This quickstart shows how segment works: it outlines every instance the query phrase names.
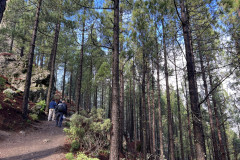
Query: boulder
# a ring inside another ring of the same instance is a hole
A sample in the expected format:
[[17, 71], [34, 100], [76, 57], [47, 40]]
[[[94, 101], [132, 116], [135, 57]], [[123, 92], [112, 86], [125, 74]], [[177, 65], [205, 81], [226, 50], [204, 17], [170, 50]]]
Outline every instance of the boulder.
[[[23, 92], [24, 90], [25, 83], [27, 70], [27, 66], [26, 64], [27, 62], [25, 57], [25, 59], [11, 53], [0, 53], [0, 75], [2, 75], [8, 78], [8, 82], [15, 88]], [[50, 76], [50, 72], [41, 68], [37, 67], [34, 64], [33, 67], [31, 81], [30, 92], [29, 99], [34, 102], [37, 102], [41, 100], [46, 98], [47, 90], [49, 84]]]

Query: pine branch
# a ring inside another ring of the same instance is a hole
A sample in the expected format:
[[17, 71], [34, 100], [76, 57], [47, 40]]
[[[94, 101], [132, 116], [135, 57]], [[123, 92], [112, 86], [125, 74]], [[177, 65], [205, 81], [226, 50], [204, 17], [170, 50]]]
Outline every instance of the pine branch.
[[[91, 41], [92, 41], [94, 46], [101, 48], [105, 48], [113, 50], [113, 47], [103, 46], [105, 45], [100, 45], [96, 44], [94, 38], [93, 40], [92, 32], [94, 25], [94, 23], [91, 28], [91, 35], [90, 33], [91, 37]], [[111, 44], [111, 46], [112, 46], [112, 45]]]
[[208, 97], [213, 93], [211, 92], [214, 92], [217, 88], [218, 87], [228, 78], [231, 76], [238, 67], [235, 67], [234, 70], [229, 73], [229, 75], [228, 75], [224, 78], [213, 88], [211, 90], [205, 97], [198, 105], [199, 108], [200, 106], [200, 105], [206, 101]]

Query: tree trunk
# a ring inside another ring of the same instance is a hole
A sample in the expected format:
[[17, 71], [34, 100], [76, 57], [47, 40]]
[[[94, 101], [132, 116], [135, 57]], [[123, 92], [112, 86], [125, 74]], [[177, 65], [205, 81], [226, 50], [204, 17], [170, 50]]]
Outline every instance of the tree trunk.
[[55, 74], [55, 64], [57, 51], [58, 43], [60, 28], [61, 23], [60, 21], [61, 17], [56, 24], [55, 32], [54, 41], [53, 39], [53, 44], [52, 48], [51, 53], [53, 56], [51, 64], [50, 78], [48, 90], [47, 95], [46, 105], [45, 112], [48, 112], [48, 110], [51, 98], [52, 98], [52, 89], [54, 85], [54, 77], [56, 77]]
[[187, 68], [188, 73], [189, 89], [190, 96], [191, 108], [193, 116], [193, 124], [194, 138], [196, 153], [196, 158], [199, 160], [205, 160], [206, 158], [206, 153], [204, 136], [202, 122], [202, 117], [198, 100], [197, 81], [196, 82], [195, 69], [195, 65], [193, 51], [191, 37], [190, 26], [188, 10], [186, 5], [184, 4], [185, 0], [181, 0], [181, 5], [180, 3], [181, 11], [181, 17], [183, 33], [185, 45], [186, 54]]
[[153, 65], [154, 67], [153, 56], [152, 59], [152, 151], [154, 155], [156, 151], [156, 146], [155, 141], [156, 143], [155, 132], [155, 105], [154, 101], [155, 103], [154, 92], [154, 69]]
[[137, 126], [136, 113], [137, 115], [136, 110], [136, 104], [135, 97], [136, 99], [135, 94], [135, 70], [134, 59], [133, 62], [133, 66], [132, 70], [133, 74], [132, 72], [133, 78], [133, 94], [132, 92], [133, 96], [133, 115], [134, 129], [134, 147], [135, 151], [137, 148], [137, 144], [136, 146], [137, 142]]
[[1, 23], [3, 16], [3, 14], [6, 8], [6, 1], [8, 0], [1, 0], [0, 3], [0, 23]]
[[[217, 108], [216, 100], [214, 96], [214, 92], [213, 91], [212, 96], [213, 106], [215, 114], [215, 117], [217, 128], [218, 141], [219, 143], [221, 155], [221, 160], [225, 160], [226, 159], [226, 155], [223, 142], [222, 141], [222, 135], [220, 126], [219, 117], [218, 113]], [[210, 66], [208, 57], [207, 56], [208, 71], [210, 83], [211, 89], [213, 89], [213, 85], [212, 76], [210, 70]]]
[[109, 104], [108, 104], [109, 106], [108, 110], [109, 108], [108, 114], [108, 118], [111, 119], [112, 105], [112, 88], [110, 84], [109, 85]]
[[11, 53], [13, 49], [14, 39], [15, 38], [14, 34], [16, 26], [16, 22], [14, 22], [13, 25], [13, 30], [11, 36], [10, 49], [10, 51]]
[[65, 59], [64, 64], [64, 69], [63, 80], [62, 93], [62, 97], [64, 100], [65, 95], [64, 97], [65, 91], [65, 80], [67, 67], [67, 62]]
[[[75, 95], [76, 107], [76, 111], [79, 115], [79, 108], [81, 101], [81, 96], [80, 98], [81, 93], [82, 81], [82, 70], [83, 66], [84, 50], [84, 41], [85, 25], [85, 21], [84, 19], [82, 26], [83, 27], [82, 30], [82, 38], [81, 51], [79, 63], [79, 67], [77, 81], [77, 86]], [[84, 16], [85, 14], [85, 8], [84, 10]]]
[[73, 71], [71, 71], [70, 74], [69, 87], [69, 99], [71, 105], [72, 98], [71, 100], [72, 94], [72, 79]]
[[142, 106], [142, 92], [140, 92], [141, 90], [141, 85], [139, 82], [139, 93], [140, 91], [139, 96], [139, 116], [138, 114], [139, 118], [139, 122], [140, 122], [139, 128], [140, 136], [140, 141], [142, 145], [143, 143], [143, 122], [142, 111], [143, 113]]
[[[156, 38], [155, 36], [156, 42], [157, 58], [157, 83], [158, 99], [157, 97], [158, 101], [158, 108], [159, 124], [159, 140], [160, 148], [159, 146], [160, 152], [160, 160], [163, 160], [164, 159], [163, 148], [163, 133], [162, 120], [161, 105], [161, 99], [160, 84], [160, 59], [158, 47], [157, 32], [156, 33]], [[155, 24], [156, 26], [156, 23]]]
[[153, 154], [152, 139], [152, 127], [151, 114], [152, 110], [151, 112], [151, 104], [150, 89], [150, 75], [148, 74], [150, 74], [148, 71], [147, 78], [147, 96], [148, 112], [148, 139], [149, 143], [148, 141], [150, 152], [152, 154]]
[[123, 69], [123, 65], [121, 65], [120, 76], [120, 104], [119, 108], [120, 106], [119, 111], [119, 152], [123, 153], [123, 140], [124, 124], [124, 80]]
[[165, 32], [165, 28], [163, 20], [162, 21], [163, 38], [164, 60], [165, 76], [166, 83], [166, 87], [167, 103], [167, 113], [168, 119], [167, 117], [168, 123], [168, 144], [169, 142], [168, 151], [168, 155], [170, 160], [174, 160], [175, 159], [174, 154], [174, 145], [173, 130], [172, 113], [171, 109], [170, 98], [169, 85], [168, 76], [168, 72], [167, 55], [165, 39], [166, 35]]
[[[209, 97], [208, 96], [206, 100], [207, 104], [209, 117], [210, 123], [210, 128], [212, 140], [214, 155], [213, 154], [214, 159], [218, 159], [220, 158], [218, 154], [218, 149], [217, 140], [215, 135], [215, 131], [213, 130], [217, 127], [214, 124], [212, 111]], [[200, 42], [198, 42], [199, 52], [201, 68], [202, 77], [203, 81], [203, 85], [205, 90], [205, 96], [209, 95], [208, 94], [208, 89], [206, 79], [205, 68], [203, 64], [203, 56], [201, 52], [201, 47]]]
[[[222, 125], [224, 137], [224, 141], [226, 149], [227, 155], [227, 159], [230, 160], [230, 155], [228, 143], [228, 138], [226, 134], [225, 124], [223, 121]], [[220, 111], [220, 114], [222, 117], [223, 113], [221, 106], [219, 107]], [[225, 101], [226, 103], [226, 100]]]
[[119, 145], [119, 110], [118, 112], [119, 106], [119, 60], [119, 0], [114, 0], [114, 5], [113, 3], [114, 9], [114, 18], [113, 37], [113, 54], [112, 73], [112, 112], [111, 117], [112, 125], [111, 134], [110, 153], [110, 160], [118, 160], [119, 158], [119, 149], [118, 151]]
[[193, 160], [194, 158], [194, 152], [195, 154], [194, 149], [192, 142], [192, 137], [191, 124], [190, 115], [189, 106], [188, 97], [187, 86], [186, 79], [184, 79], [186, 93], [185, 95], [186, 99], [187, 113], [188, 128], [188, 133], [189, 139], [190, 149], [191, 155], [190, 160]]
[[97, 94], [98, 88], [98, 86], [96, 86], [95, 91], [94, 104], [94, 106], [97, 108], [95, 109], [99, 108], [97, 106], [97, 96], [98, 92]]
[[180, 137], [180, 141], [181, 155], [181, 159], [184, 160], [184, 151], [183, 140], [182, 125], [181, 111], [180, 104], [180, 98], [179, 93], [178, 80], [176, 62], [176, 55], [175, 51], [173, 51], [174, 57], [175, 73], [176, 80], [177, 94], [177, 99], [178, 113], [179, 125]]
[[101, 95], [101, 106], [103, 109], [104, 103], [104, 82], [102, 82], [102, 86]]
[[[23, 111], [22, 109], [23, 118], [26, 119], [27, 119], [28, 111], [28, 101], [30, 88], [31, 84], [32, 68], [34, 56], [35, 43], [37, 35], [38, 26], [39, 22], [39, 17], [41, 8], [42, 0], [39, 0], [36, 14], [35, 19], [34, 28], [32, 36], [31, 44], [29, 53], [28, 58], [28, 64], [26, 80], [24, 90], [23, 100], [22, 107]], [[3, 14], [3, 10], [1, 10], [0, 12], [0, 21], [1, 23], [2, 16], [1, 14]], [[3, 5], [3, 3], [5, 1], [1, 1]], [[6, 1], [5, 2], [6, 4]]]

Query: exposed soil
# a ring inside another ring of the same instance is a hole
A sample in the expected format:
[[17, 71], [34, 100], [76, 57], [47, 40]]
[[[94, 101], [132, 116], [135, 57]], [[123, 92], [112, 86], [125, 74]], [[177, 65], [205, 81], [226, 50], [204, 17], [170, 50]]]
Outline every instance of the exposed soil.
[[[0, 160], [65, 160], [65, 153], [69, 151], [69, 146], [66, 141], [66, 137], [63, 131], [63, 128], [55, 127], [55, 121], [44, 121], [34, 122], [29, 116], [28, 121], [23, 119], [22, 114], [22, 105], [23, 93], [20, 92], [11, 98], [7, 97], [3, 93], [3, 89], [10, 88], [16, 90], [8, 83], [7, 78], [0, 75], [0, 78], [5, 79], [5, 84], [1, 84], [0, 89]], [[29, 108], [33, 107], [35, 104], [29, 101]]]
[[65, 160], [65, 154], [68, 150], [66, 142], [66, 137], [63, 131], [63, 128], [55, 127], [55, 121], [42, 121], [35, 124], [31, 127], [23, 131], [16, 132], [10, 131], [4, 131], [0, 130], [0, 159], [3, 160]]

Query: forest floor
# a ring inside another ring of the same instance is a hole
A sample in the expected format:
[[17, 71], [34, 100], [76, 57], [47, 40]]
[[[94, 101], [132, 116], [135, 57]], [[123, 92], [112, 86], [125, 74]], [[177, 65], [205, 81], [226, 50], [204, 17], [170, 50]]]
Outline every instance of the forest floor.
[[55, 127], [55, 121], [41, 121], [35, 123], [30, 127], [25, 130], [17, 131], [19, 132], [13, 131], [6, 131], [0, 130], [0, 160], [65, 160], [65, 154], [68, 150], [67, 148], [66, 137], [63, 131], [63, 128]]

